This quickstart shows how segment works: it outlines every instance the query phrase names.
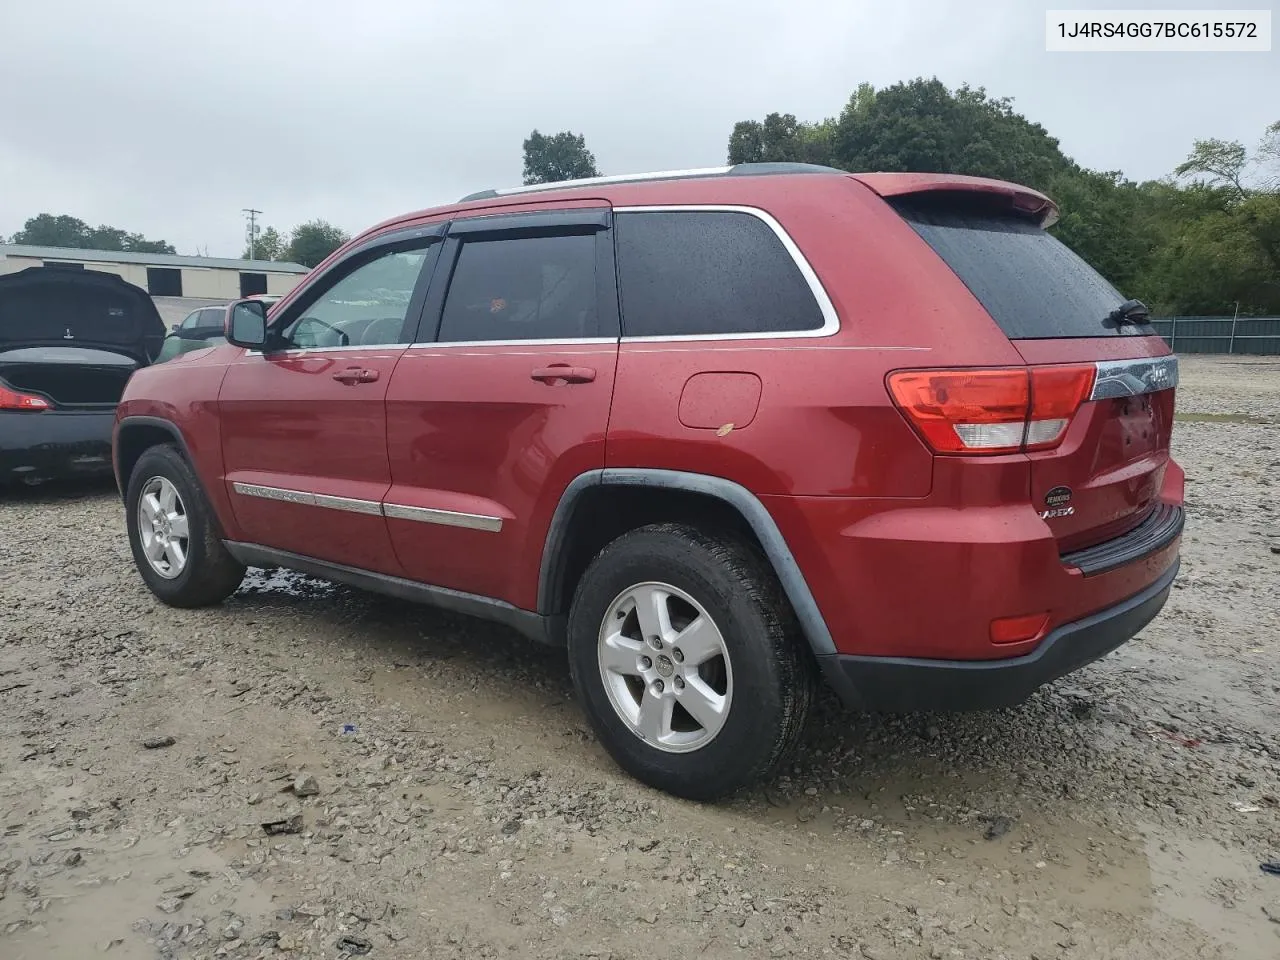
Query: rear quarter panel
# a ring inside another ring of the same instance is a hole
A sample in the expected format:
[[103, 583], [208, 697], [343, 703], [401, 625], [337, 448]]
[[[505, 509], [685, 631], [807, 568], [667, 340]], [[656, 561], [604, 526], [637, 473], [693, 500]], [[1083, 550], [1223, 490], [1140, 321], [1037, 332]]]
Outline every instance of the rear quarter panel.
[[[757, 207], [772, 215], [791, 236], [819, 278], [840, 318], [840, 330], [830, 337], [643, 342], [623, 340], [608, 441], [609, 467], [655, 467], [712, 474], [738, 482], [758, 495], [919, 498], [930, 494], [933, 458], [891, 402], [883, 380], [890, 370], [911, 367], [1022, 364], [1021, 357], [959, 279], [882, 199], [852, 178], [795, 176], [644, 185], [612, 198], [615, 205], [719, 204]], [[747, 426], [690, 427], [680, 420], [679, 401], [691, 376], [710, 371], [755, 374], [762, 382], [758, 411]]]

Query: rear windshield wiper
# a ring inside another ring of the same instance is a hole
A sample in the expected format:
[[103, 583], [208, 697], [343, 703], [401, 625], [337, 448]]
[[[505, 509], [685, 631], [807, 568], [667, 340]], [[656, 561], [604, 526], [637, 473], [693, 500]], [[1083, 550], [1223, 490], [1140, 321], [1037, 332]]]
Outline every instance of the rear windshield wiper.
[[1149, 309], [1142, 301], [1135, 299], [1130, 299], [1125, 301], [1107, 315], [1103, 322], [1109, 325], [1119, 326], [1127, 324], [1141, 325], [1146, 322], [1149, 316]]

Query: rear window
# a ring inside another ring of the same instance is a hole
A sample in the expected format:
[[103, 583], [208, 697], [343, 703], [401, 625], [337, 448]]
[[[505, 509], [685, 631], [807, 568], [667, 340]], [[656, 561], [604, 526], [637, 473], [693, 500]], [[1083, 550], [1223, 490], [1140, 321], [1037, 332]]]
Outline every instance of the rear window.
[[790, 253], [768, 224], [752, 214], [739, 212], [683, 211], [661, 212], [620, 212], [615, 218], [617, 265], [624, 336], [660, 336], [788, 333], [822, 328], [824, 318], [815, 296]]
[[1106, 318], [1126, 299], [1105, 279], [1065, 245], [1026, 218], [905, 201], [894, 204], [900, 214], [960, 278], [1010, 339], [1043, 339], [1155, 334], [1150, 325], [1116, 324]]

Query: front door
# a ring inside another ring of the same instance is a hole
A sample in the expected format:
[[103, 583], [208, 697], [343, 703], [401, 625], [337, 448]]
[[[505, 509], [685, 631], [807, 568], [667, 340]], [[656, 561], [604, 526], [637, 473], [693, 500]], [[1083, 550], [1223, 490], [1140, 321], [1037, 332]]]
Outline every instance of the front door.
[[566, 485], [582, 472], [602, 467], [618, 348], [617, 301], [607, 205], [567, 211], [501, 215], [453, 222], [435, 274], [442, 282], [432, 284], [419, 340], [398, 364], [387, 398], [392, 485], [383, 503], [393, 546], [408, 576], [427, 583], [503, 600], [529, 610], [536, 606], [537, 571], [549, 520]]
[[400, 573], [380, 506], [390, 484], [386, 439], [385, 401], [391, 377], [415, 330], [443, 227], [378, 237], [326, 270], [272, 321], [268, 350], [245, 352], [230, 364], [219, 398], [226, 483], [237, 521], [248, 541], [296, 554], [392, 575]]

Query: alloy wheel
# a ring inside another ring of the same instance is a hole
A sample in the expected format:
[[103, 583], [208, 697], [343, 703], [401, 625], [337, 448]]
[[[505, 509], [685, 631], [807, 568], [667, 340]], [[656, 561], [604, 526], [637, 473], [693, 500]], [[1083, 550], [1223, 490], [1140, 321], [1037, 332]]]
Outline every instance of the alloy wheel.
[[152, 569], [165, 579], [174, 579], [181, 575], [187, 563], [189, 539], [188, 517], [185, 506], [174, 484], [165, 477], [157, 476], [147, 480], [142, 489], [138, 504], [138, 533], [143, 553]]
[[676, 754], [705, 747], [723, 728], [731, 706], [733, 690], [732, 667], [723, 634], [704, 608], [685, 592], [670, 584], [647, 582], [627, 588], [609, 605], [599, 632], [598, 657], [601, 677], [612, 707], [636, 736], [658, 749]]

